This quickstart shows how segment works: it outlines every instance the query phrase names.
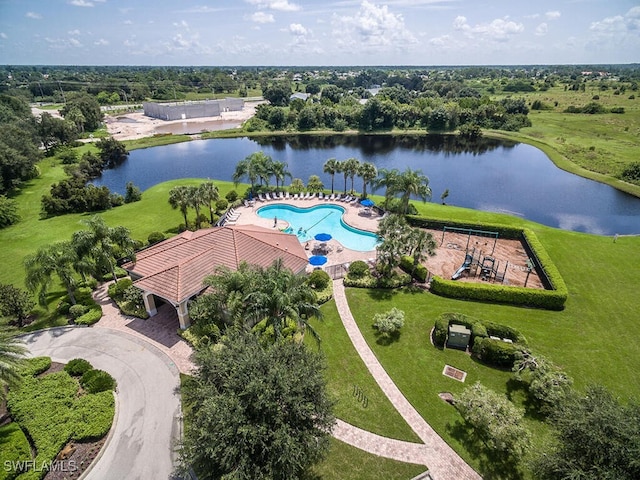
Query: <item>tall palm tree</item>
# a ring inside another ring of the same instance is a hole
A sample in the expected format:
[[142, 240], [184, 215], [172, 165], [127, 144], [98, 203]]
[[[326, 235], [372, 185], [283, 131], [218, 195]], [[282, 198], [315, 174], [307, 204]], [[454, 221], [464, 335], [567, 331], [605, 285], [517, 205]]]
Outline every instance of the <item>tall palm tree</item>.
[[24, 262], [26, 272], [25, 283], [26, 287], [31, 291], [38, 294], [39, 303], [44, 306], [46, 305], [46, 296], [53, 280], [54, 275], [58, 277], [66, 289], [71, 303], [76, 304], [74, 292], [76, 284], [73, 265], [76, 261], [77, 255], [75, 250], [70, 242], [58, 242], [41, 247], [36, 253], [25, 257]]
[[183, 215], [185, 227], [188, 225], [187, 214], [190, 203], [188, 187], [184, 186], [176, 186], [171, 189], [169, 193], [169, 197], [168, 201], [173, 209], [179, 209]]
[[208, 181], [201, 184], [198, 188], [200, 197], [204, 205], [208, 205], [210, 214], [210, 223], [212, 226], [214, 222], [213, 215], [214, 211], [213, 204], [215, 202], [219, 199], [219, 192], [217, 186], [215, 186], [213, 182]]
[[6, 389], [19, 385], [21, 378], [18, 370], [23, 363], [23, 358], [26, 353], [27, 349], [16, 337], [14, 331], [6, 328], [0, 331], [0, 401], [6, 400]]
[[309, 324], [309, 319], [313, 317], [321, 319], [322, 314], [317, 304], [317, 298], [314, 292], [306, 281], [306, 276], [301, 274], [297, 275], [285, 267], [282, 259], [277, 259], [269, 268], [258, 270], [262, 279], [257, 290], [249, 293], [246, 297], [246, 314], [245, 318], [246, 326], [252, 328], [261, 321], [266, 320], [267, 324], [273, 327], [277, 339], [281, 334], [282, 330], [286, 325], [288, 319], [294, 320], [301, 330], [308, 329], [317, 340], [317, 334]]
[[411, 228], [408, 236], [407, 243], [408, 253], [413, 259], [413, 265], [411, 273], [412, 275], [419, 264], [427, 259], [427, 257], [435, 255], [435, 251], [438, 246], [431, 233], [419, 228]]
[[287, 163], [280, 161], [276, 161], [271, 164], [272, 169], [272, 173], [274, 177], [276, 184], [276, 191], [278, 191], [280, 185], [284, 186], [284, 182], [287, 177], [291, 179], [293, 178], [291, 173], [288, 169]]
[[265, 168], [267, 164], [267, 158], [271, 159], [262, 152], [254, 152], [246, 157], [237, 164], [233, 176], [234, 184], [237, 186], [243, 178], [247, 178], [250, 182], [251, 186], [251, 194], [254, 195], [255, 185], [259, 178], [263, 182], [265, 174]]
[[94, 273], [96, 277], [103, 274], [106, 269], [111, 273], [114, 281], [117, 277], [115, 269], [118, 259], [125, 257], [135, 261], [135, 242], [131, 239], [129, 230], [124, 226], [109, 227], [103, 219], [96, 215], [82, 222], [90, 229], [75, 232], [72, 237], [72, 245], [79, 257], [90, 258], [94, 266]]
[[201, 225], [200, 212], [200, 207], [205, 204], [201, 195], [201, 191], [198, 186], [188, 186], [187, 189], [188, 202], [189, 206], [193, 207], [195, 211], [195, 223], [196, 229], [199, 229]]
[[[360, 163], [356, 158], [348, 158], [344, 163], [344, 167], [345, 175], [349, 176], [351, 180], [351, 194], [355, 193], [354, 192], [354, 177], [358, 174]], [[346, 194], [346, 187], [345, 192]]]
[[382, 187], [385, 187], [385, 205], [388, 208], [390, 200], [394, 194], [394, 189], [397, 182], [397, 179], [400, 174], [397, 169], [387, 169], [383, 168], [378, 171], [378, 176], [372, 184], [372, 188], [376, 190]]
[[334, 158], [330, 158], [324, 163], [323, 168], [323, 172], [331, 175], [331, 193], [334, 194], [334, 180], [335, 174], [340, 172], [339, 167], [340, 162]]
[[347, 188], [347, 181], [349, 174], [348, 170], [346, 168], [346, 160], [344, 161], [338, 161], [336, 169], [336, 173], [342, 173], [344, 178], [344, 193], [346, 196]]
[[377, 169], [373, 163], [368, 162], [364, 162], [359, 166], [358, 175], [362, 178], [363, 182], [363, 187], [362, 194], [363, 198], [367, 198], [367, 185], [378, 177], [378, 173]]
[[402, 212], [406, 214], [409, 210], [409, 200], [412, 195], [420, 197], [425, 202], [431, 198], [432, 193], [429, 184], [429, 178], [423, 174], [421, 170], [414, 170], [408, 168], [399, 175], [393, 189], [394, 194], [397, 193], [401, 193], [401, 202]]

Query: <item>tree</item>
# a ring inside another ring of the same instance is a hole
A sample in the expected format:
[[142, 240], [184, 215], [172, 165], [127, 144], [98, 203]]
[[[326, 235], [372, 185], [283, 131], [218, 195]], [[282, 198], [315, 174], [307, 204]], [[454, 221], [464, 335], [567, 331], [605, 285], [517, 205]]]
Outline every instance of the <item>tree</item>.
[[263, 97], [273, 105], [276, 106], [287, 106], [292, 92], [291, 89], [291, 84], [283, 82], [275, 83], [263, 89]]
[[18, 222], [20, 219], [18, 212], [17, 202], [4, 196], [5, 195], [0, 195], [0, 229], [8, 226]]
[[358, 174], [360, 163], [356, 158], [350, 158], [343, 162], [342, 166], [345, 177], [345, 195], [346, 193], [346, 177], [348, 176], [351, 180], [351, 193], [354, 194], [354, 177]]
[[200, 229], [201, 225], [200, 209], [205, 203], [202, 198], [201, 191], [198, 186], [188, 186], [186, 187], [188, 202], [189, 206], [193, 207], [195, 211], [195, 225], [196, 229]]
[[400, 174], [397, 169], [387, 169], [383, 168], [378, 171], [378, 177], [374, 181], [372, 185], [373, 189], [376, 190], [382, 187], [385, 187], [385, 206], [389, 207], [388, 206], [391, 198], [393, 198], [394, 192], [394, 188], [397, 182], [397, 179]]
[[217, 186], [215, 186], [213, 182], [204, 182], [198, 187], [199, 191], [199, 195], [203, 204], [209, 206], [210, 220], [210, 224], [213, 225], [214, 223], [214, 217], [213, 219], [214, 210], [213, 203], [219, 201], [219, 192]]
[[523, 424], [523, 412], [502, 396], [483, 386], [478, 382], [472, 386], [465, 389], [458, 397], [455, 402], [455, 407], [461, 415], [466, 423], [472, 427], [475, 434], [487, 447], [498, 454], [509, 458], [518, 459], [523, 456], [528, 446], [530, 435]]
[[411, 228], [407, 237], [407, 252], [413, 259], [413, 265], [411, 273], [413, 275], [416, 269], [420, 263], [426, 260], [428, 256], [434, 256], [437, 244], [431, 233], [419, 228]]
[[253, 334], [234, 331], [225, 336], [217, 348], [202, 348], [196, 355], [197, 368], [192, 378], [185, 382], [183, 392], [186, 407], [184, 439], [180, 451], [180, 462], [183, 473], [192, 468], [202, 480], [226, 478], [248, 479], [265, 478], [286, 480], [300, 478], [308, 468], [322, 459], [328, 451], [331, 431], [335, 422], [324, 376], [325, 364], [319, 353], [311, 352], [304, 344], [295, 342], [281, 342], [264, 345]]
[[51, 285], [53, 275], [57, 276], [66, 288], [71, 304], [76, 304], [74, 292], [76, 284], [73, 266], [77, 258], [76, 252], [70, 242], [58, 242], [41, 247], [35, 254], [28, 255], [24, 261], [26, 272], [25, 283], [28, 290], [38, 294], [39, 303], [44, 306], [47, 304], [46, 300], [46, 296]]
[[305, 188], [304, 182], [299, 178], [293, 178], [291, 183], [289, 187], [289, 191], [290, 193], [295, 194], [303, 192]]
[[441, 199], [442, 205], [445, 205], [446, 198], [448, 198], [449, 194], [449, 189], [445, 189], [441, 195]]
[[589, 386], [584, 396], [575, 394], [571, 396], [552, 414], [551, 419], [556, 431], [557, 443], [554, 449], [546, 452], [535, 461], [534, 470], [536, 477], [545, 480], [568, 479], [601, 480], [630, 480], [640, 478], [640, 406], [636, 403], [621, 405], [615, 397], [602, 386]]
[[113, 168], [124, 162], [128, 157], [129, 153], [123, 143], [118, 141], [112, 137], [107, 137], [99, 140], [96, 145], [100, 151], [99, 157], [102, 161], [103, 168]]
[[402, 213], [409, 213], [409, 201], [412, 195], [420, 197], [425, 202], [430, 199], [432, 193], [430, 187], [428, 186], [429, 180], [427, 176], [423, 175], [421, 170], [413, 170], [409, 167], [405, 171], [399, 174], [392, 188], [394, 194], [398, 193], [401, 194], [401, 205]]
[[123, 258], [135, 260], [135, 242], [131, 239], [129, 230], [124, 226], [109, 227], [103, 219], [96, 215], [82, 222], [90, 229], [75, 232], [72, 237], [72, 244], [79, 258], [89, 258], [93, 265], [93, 275], [97, 278], [101, 276], [107, 271], [111, 273], [113, 280], [117, 278], [115, 269], [118, 259]]
[[308, 192], [317, 193], [321, 192], [324, 190], [324, 186], [319, 176], [315, 175], [311, 175], [309, 178], [307, 185], [307, 190]]
[[274, 161], [271, 166], [271, 172], [274, 177], [276, 184], [276, 191], [278, 191], [280, 185], [284, 186], [284, 182], [287, 177], [291, 179], [292, 175], [288, 169], [287, 163], [280, 161]]
[[184, 220], [185, 228], [187, 227], [188, 223], [187, 217], [187, 213], [190, 203], [188, 187], [184, 186], [176, 186], [171, 189], [169, 193], [169, 197], [168, 201], [172, 208], [173, 209], [179, 209], [183, 216]]
[[323, 172], [327, 174], [331, 175], [331, 193], [334, 194], [334, 180], [335, 174], [340, 172], [339, 168], [340, 164], [338, 160], [334, 158], [330, 158], [324, 163], [323, 168]]
[[23, 358], [27, 351], [26, 347], [16, 338], [14, 332], [9, 329], [2, 329], [0, 332], [0, 401], [5, 401], [7, 388], [11, 388], [19, 385], [21, 378], [18, 370], [23, 363]]
[[390, 338], [398, 334], [400, 329], [404, 326], [404, 312], [394, 307], [387, 312], [375, 314], [373, 326], [382, 337]]
[[138, 187], [133, 184], [133, 182], [127, 182], [126, 187], [126, 191], [124, 199], [125, 203], [131, 203], [135, 202], [140, 201], [142, 197], [142, 193]]
[[36, 304], [29, 293], [10, 284], [0, 284], [0, 315], [7, 317], [16, 321], [18, 327], [22, 327], [29, 314]]
[[[99, 103], [94, 96], [82, 92], [81, 94], [71, 95], [65, 105], [60, 111], [61, 115], [66, 119], [68, 115], [76, 109], [80, 112], [82, 119], [82, 124], [78, 125], [80, 131], [93, 131], [99, 128], [103, 118]], [[72, 121], [77, 124], [77, 120], [81, 117], [77, 115]]]
[[364, 162], [359, 166], [358, 175], [362, 178], [363, 182], [363, 187], [362, 194], [363, 198], [367, 198], [367, 185], [371, 182], [377, 178], [378, 173], [376, 168], [374, 164], [369, 162]]
[[251, 194], [254, 195], [255, 184], [258, 179], [263, 179], [266, 171], [267, 159], [271, 160], [272, 159], [262, 152], [254, 152], [238, 163], [233, 175], [233, 180], [236, 187], [243, 178], [248, 178], [251, 185]]

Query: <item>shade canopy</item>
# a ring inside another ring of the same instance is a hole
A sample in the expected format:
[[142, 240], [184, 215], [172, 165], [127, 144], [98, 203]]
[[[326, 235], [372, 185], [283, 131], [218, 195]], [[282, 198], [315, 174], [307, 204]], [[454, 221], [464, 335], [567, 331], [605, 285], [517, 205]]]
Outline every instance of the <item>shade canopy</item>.
[[319, 241], [325, 242], [331, 240], [332, 236], [330, 234], [326, 233], [317, 233], [314, 238]]
[[315, 266], [324, 265], [327, 261], [327, 256], [315, 255], [309, 258], [309, 262], [310, 264]]
[[370, 207], [374, 205], [374, 203], [372, 200], [368, 199], [365, 199], [360, 202], [361, 204], [362, 205], [366, 207]]

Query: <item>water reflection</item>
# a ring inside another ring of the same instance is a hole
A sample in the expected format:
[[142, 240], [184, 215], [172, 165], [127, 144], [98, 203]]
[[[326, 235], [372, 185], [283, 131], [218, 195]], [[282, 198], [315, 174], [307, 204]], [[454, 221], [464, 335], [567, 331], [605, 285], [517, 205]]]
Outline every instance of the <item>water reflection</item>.
[[[331, 177], [323, 172], [323, 165], [329, 157], [342, 160], [352, 157], [373, 163], [379, 168], [420, 169], [429, 177], [434, 201], [438, 201], [445, 189], [450, 190], [446, 203], [475, 209], [512, 214], [550, 226], [571, 230], [610, 235], [640, 233], [640, 199], [602, 184], [570, 174], [557, 168], [542, 151], [529, 145], [490, 139], [472, 142], [452, 136], [411, 136], [365, 135], [335, 136], [302, 135], [285, 137], [237, 138], [196, 141], [132, 151], [129, 160], [116, 169], [108, 171], [95, 183], [108, 186], [111, 190], [123, 193], [127, 182], [132, 181], [143, 190], [158, 183], [177, 178], [207, 178], [231, 181], [237, 162], [257, 151], [262, 151], [276, 160], [286, 162], [292, 175], [306, 182], [310, 175], [319, 175], [326, 188], [331, 187]], [[335, 189], [342, 192], [344, 188], [343, 174], [334, 178]], [[356, 178], [354, 187], [361, 191], [363, 182]]]

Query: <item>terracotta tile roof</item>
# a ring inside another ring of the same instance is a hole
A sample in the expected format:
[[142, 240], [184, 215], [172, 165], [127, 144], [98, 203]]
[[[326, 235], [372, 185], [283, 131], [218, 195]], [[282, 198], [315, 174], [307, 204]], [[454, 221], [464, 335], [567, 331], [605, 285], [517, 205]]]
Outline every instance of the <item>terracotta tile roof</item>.
[[144, 290], [155, 294], [176, 304], [202, 291], [204, 278], [213, 273], [218, 266], [224, 266], [235, 270], [242, 261], [267, 268], [276, 258], [282, 258], [286, 267], [296, 272], [303, 271], [308, 263], [308, 258], [302, 246], [295, 235], [285, 234], [279, 231], [252, 225], [236, 225], [200, 230], [193, 232], [188, 231], [152, 246], [136, 254], [136, 261], [128, 263], [122, 266], [135, 276], [142, 277], [133, 283]]

